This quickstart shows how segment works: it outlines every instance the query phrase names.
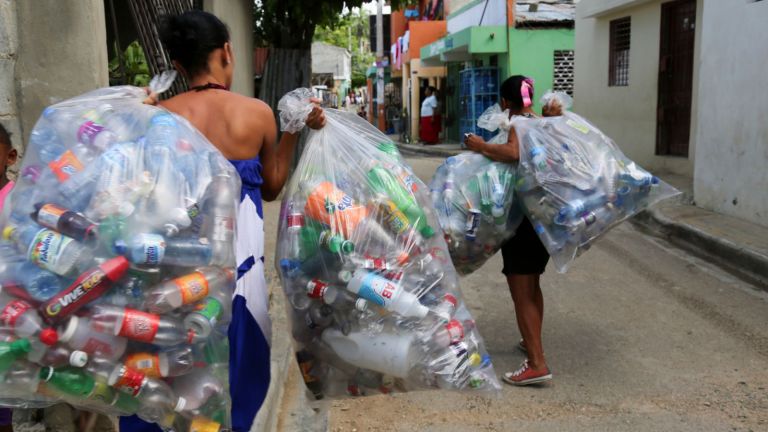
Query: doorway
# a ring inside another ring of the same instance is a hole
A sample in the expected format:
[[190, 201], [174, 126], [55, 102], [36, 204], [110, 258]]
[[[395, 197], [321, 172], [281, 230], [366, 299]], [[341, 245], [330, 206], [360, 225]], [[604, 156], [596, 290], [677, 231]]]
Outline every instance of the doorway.
[[688, 157], [690, 136], [694, 49], [696, 21], [696, 0], [676, 0], [662, 5], [658, 95], [656, 155]]

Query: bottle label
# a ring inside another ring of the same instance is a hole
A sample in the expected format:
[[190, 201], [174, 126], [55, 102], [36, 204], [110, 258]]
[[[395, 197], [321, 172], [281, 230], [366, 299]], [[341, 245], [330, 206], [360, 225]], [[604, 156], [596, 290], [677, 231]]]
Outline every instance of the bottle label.
[[395, 283], [387, 279], [380, 277], [373, 273], [369, 273], [363, 280], [358, 293], [359, 296], [385, 308], [390, 305], [401, 288]]
[[394, 233], [398, 235], [402, 234], [410, 228], [410, 222], [403, 212], [391, 201], [387, 200], [383, 205], [385, 213], [385, 220], [391, 230]]
[[464, 329], [462, 324], [457, 320], [451, 320], [445, 327], [450, 340], [450, 344], [454, 344], [463, 340], [464, 338]]
[[89, 338], [80, 350], [90, 354], [102, 354], [105, 356], [110, 357], [115, 353], [110, 344], [98, 339], [94, 338]]
[[37, 216], [37, 222], [41, 225], [53, 229], [57, 229], [58, 223], [62, 215], [68, 211], [53, 204], [46, 204], [39, 209]]
[[211, 235], [211, 241], [226, 242], [230, 242], [234, 234], [234, 222], [233, 218], [229, 217], [219, 216], [215, 216], [213, 220], [213, 227]]
[[126, 366], [125, 366], [120, 369], [120, 374], [116, 382], [113, 386], [119, 390], [127, 393], [136, 396], [141, 392], [146, 376], [139, 371]]
[[214, 421], [203, 417], [198, 416], [193, 418], [189, 428], [189, 432], [218, 432], [221, 426], [220, 423]]
[[158, 354], [148, 353], [134, 353], [127, 356], [125, 360], [125, 365], [129, 368], [133, 369], [149, 377], [157, 378], [161, 377], [159, 357]]
[[305, 225], [304, 219], [304, 215], [301, 213], [292, 213], [287, 216], [287, 228], [299, 228]]
[[30, 304], [22, 300], [11, 300], [0, 312], [0, 323], [4, 324], [5, 326], [14, 327], [17, 320], [23, 313], [32, 308]]
[[137, 239], [137, 242], [141, 244], [143, 248], [143, 255], [140, 264], [153, 265], [159, 265], [162, 261], [164, 257], [166, 247], [166, 243], [162, 236], [155, 234], [140, 234]]
[[323, 282], [316, 279], [312, 279], [307, 285], [307, 292], [308, 296], [314, 299], [321, 299], [324, 295], [328, 288], [328, 285]]
[[87, 121], [81, 125], [77, 133], [77, 138], [80, 143], [89, 145], [93, 145], [96, 136], [104, 130], [103, 126], [93, 121]]
[[213, 297], [208, 297], [204, 302], [200, 303], [195, 309], [194, 311], [213, 324], [217, 322], [221, 315], [223, 310], [223, 306], [221, 302], [217, 299]]
[[195, 303], [201, 300], [207, 296], [209, 291], [209, 286], [208, 281], [202, 273], [197, 272], [192, 274], [186, 275], [175, 279], [174, 282], [178, 288], [182, 298], [182, 303], [185, 304]]
[[105, 281], [107, 276], [101, 268], [96, 268], [80, 276], [72, 285], [44, 303], [40, 310], [45, 318], [50, 321], [54, 321], [65, 317], [91, 301], [105, 291], [110, 286]]
[[153, 314], [130, 309], [125, 309], [124, 314], [124, 318], [120, 329], [118, 335], [134, 340], [142, 342], [151, 343], [154, 339], [159, 327], [160, 316]]
[[63, 252], [66, 248], [73, 240], [49, 229], [41, 229], [35, 236], [28, 251], [28, 257], [30, 261], [44, 268], [52, 271], [55, 270], [59, 260]]
[[83, 170], [84, 167], [80, 161], [70, 149], [65, 152], [58, 159], [49, 163], [49, 167], [56, 176], [59, 181], [63, 183], [69, 179], [73, 175]]

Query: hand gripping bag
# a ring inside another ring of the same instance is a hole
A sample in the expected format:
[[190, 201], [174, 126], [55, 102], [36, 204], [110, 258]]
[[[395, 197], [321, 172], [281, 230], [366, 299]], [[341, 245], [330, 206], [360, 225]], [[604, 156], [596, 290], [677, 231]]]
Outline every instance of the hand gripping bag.
[[[522, 218], [522, 212], [514, 202], [514, 187], [516, 180], [516, 166], [493, 161], [478, 153], [469, 152], [447, 158], [437, 170], [430, 184], [431, 197], [456, 270], [463, 275], [474, 272], [499, 250], [502, 244], [513, 235]], [[510, 122], [508, 110], [503, 112], [497, 103], [486, 110], [478, 120], [478, 126], [491, 131], [500, 130], [488, 143], [493, 144], [506, 144], [509, 134]]]
[[[94, 91], [47, 107], [31, 133], [18, 180], [4, 208], [0, 260], [0, 406], [39, 407], [61, 402], [111, 415], [136, 415], [169, 431], [224, 430], [230, 425], [227, 333], [234, 282], [234, 228], [240, 180], [233, 166], [187, 121], [160, 108], [142, 104], [146, 92], [135, 87], [113, 87]], [[165, 91], [175, 75], [162, 75], [152, 82], [154, 91]], [[199, 388], [185, 384], [192, 375]]]
[[[276, 262], [288, 302], [298, 361], [307, 385], [318, 399], [434, 388], [476, 391], [497, 391], [500, 387], [479, 332], [459, 290], [458, 279], [448, 254], [425, 184], [416, 177], [388, 138], [358, 116], [335, 110], [326, 110], [327, 126], [308, 132], [306, 146], [282, 202]], [[279, 104], [282, 129], [293, 133], [301, 129], [311, 108], [309, 89], [299, 89], [285, 95]]]
[[560, 105], [564, 115], [554, 117], [536, 118], [513, 117], [512, 125], [519, 138], [520, 152], [516, 190], [525, 212], [550, 255], [558, 271], [564, 273], [574, 259], [614, 226], [660, 201], [679, 194], [677, 190], [642, 168], [625, 156], [612, 140], [584, 118], [565, 109], [570, 106], [570, 97], [560, 93], [547, 93], [542, 101], [545, 106]]

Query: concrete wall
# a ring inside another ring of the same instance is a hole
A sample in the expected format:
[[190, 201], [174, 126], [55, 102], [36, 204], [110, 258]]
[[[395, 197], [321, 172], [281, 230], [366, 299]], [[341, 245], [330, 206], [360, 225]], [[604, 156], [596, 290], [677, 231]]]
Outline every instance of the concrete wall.
[[570, 29], [536, 29], [532, 30], [509, 28], [509, 51], [507, 57], [507, 64], [500, 63], [501, 68], [500, 75], [500, 84], [508, 77], [514, 75], [525, 75], [535, 79], [535, 102], [534, 109], [539, 112], [541, 107], [539, 102], [540, 96], [553, 87], [554, 75], [554, 50], [573, 50], [575, 45], [574, 30]]
[[768, 105], [768, 89], [765, 85], [765, 75], [768, 70], [768, 34], [765, 30], [768, 19], [768, 2], [724, 2], [720, 0], [705, 0], [703, 19], [698, 21], [704, 30], [701, 40], [698, 111], [698, 127], [694, 135], [697, 145], [694, 181], [694, 195], [697, 205], [739, 217], [768, 226], [768, 123], [765, 118]]
[[21, 133], [16, 96], [15, 71], [16, 60], [18, 51], [17, 22], [15, 0], [0, 0], [0, 122], [12, 135], [12, 142], [17, 148], [21, 148]]
[[232, 90], [249, 97], [254, 97], [253, 47], [253, 12], [254, 2], [250, 0], [204, 0], [204, 10], [214, 14], [228, 25], [235, 58], [235, 69]]
[[[595, 7], [597, 0], [586, 0], [577, 5], [575, 60], [575, 103], [574, 110], [587, 118], [612, 137], [629, 158], [652, 171], [667, 171], [689, 176], [693, 174], [693, 163], [696, 152], [695, 132], [691, 134], [688, 158], [661, 156], [655, 156], [656, 140], [657, 99], [660, 34], [661, 0], [633, 2], [629, 1], [611, 1], [612, 5], [621, 11], [602, 15], [597, 18], [585, 18], [584, 10]], [[614, 19], [630, 16], [632, 20], [630, 58], [629, 85], [625, 87], [608, 87], [609, 53], [609, 22]], [[697, 105], [697, 75], [700, 49], [701, 25], [697, 25], [694, 61], [693, 106]], [[697, 3], [697, 22], [701, 22], [702, 0]], [[691, 131], [696, 131], [696, 119], [693, 111]], [[625, 5], [638, 5], [632, 8]]]
[[38, 117], [46, 106], [91, 90], [108, 85], [106, 34], [103, 0], [38, 0], [14, 2], [16, 7], [18, 46], [15, 74], [17, 105], [21, 126], [21, 132], [25, 141]]
[[351, 80], [351, 54], [344, 48], [324, 43], [317, 42], [312, 44], [312, 74], [333, 74], [335, 80]]

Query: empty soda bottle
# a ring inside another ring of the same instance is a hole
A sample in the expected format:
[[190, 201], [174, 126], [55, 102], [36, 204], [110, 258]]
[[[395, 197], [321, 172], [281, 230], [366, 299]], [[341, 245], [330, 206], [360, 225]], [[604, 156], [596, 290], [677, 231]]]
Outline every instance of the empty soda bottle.
[[86, 398], [92, 393], [96, 386], [94, 377], [90, 374], [82, 369], [78, 368], [68, 367], [58, 369], [48, 366], [41, 368], [39, 374], [41, 380], [45, 382], [47, 386], [65, 395], [72, 396], [76, 398]]
[[447, 324], [439, 326], [435, 332], [428, 337], [435, 346], [443, 348], [462, 341], [467, 333], [474, 328], [474, 321], [470, 320], [459, 321], [461, 320], [452, 319]]
[[127, 339], [114, 335], [113, 332], [106, 332], [97, 325], [92, 324], [92, 320], [86, 317], [71, 316], [60, 332], [59, 340], [74, 349], [83, 351], [87, 353], [104, 359], [113, 361], [122, 357], [126, 350], [127, 344]]
[[185, 400], [184, 411], [196, 411], [205, 404], [213, 397], [224, 394], [225, 390], [224, 384], [208, 370], [198, 368], [187, 374], [175, 378], [173, 382], [173, 389], [176, 395]]
[[24, 291], [9, 292], [11, 295], [28, 300], [39, 302], [45, 301], [55, 295], [62, 290], [61, 282], [56, 275], [35, 265], [24, 259], [20, 255], [15, 257], [3, 257], [4, 264], [0, 264], [0, 279], [5, 290], [9, 291], [15, 288]]
[[434, 230], [428, 223], [426, 215], [414, 198], [411, 192], [404, 187], [393, 173], [381, 166], [374, 166], [368, 170], [367, 175], [368, 182], [372, 190], [388, 197], [408, 218], [411, 225], [417, 228], [422, 236], [429, 238], [435, 234]]
[[211, 293], [227, 289], [234, 281], [234, 274], [218, 267], [204, 267], [193, 273], [167, 281], [156, 287], [151, 289], [146, 293], [145, 308], [150, 312], [160, 314], [168, 312], [183, 306], [199, 302]]
[[134, 264], [147, 266], [170, 265], [189, 267], [204, 266], [210, 263], [212, 256], [212, 245], [205, 240], [196, 238], [179, 238], [165, 239], [162, 235], [147, 233], [142, 233], [134, 236], [127, 241], [118, 240], [114, 245], [114, 249], [117, 254], [124, 255]]
[[221, 291], [207, 297], [197, 304], [194, 308], [184, 319], [184, 326], [195, 334], [197, 338], [204, 339], [208, 337], [224, 315], [228, 313], [231, 302], [226, 300], [228, 291]]
[[87, 363], [89, 359], [88, 355], [85, 351], [73, 350], [60, 344], [49, 346], [39, 343], [33, 343], [32, 348], [27, 356], [27, 360], [42, 366], [50, 366], [56, 368], [68, 367], [69, 366], [80, 368], [84, 367]]
[[35, 205], [35, 211], [31, 216], [39, 225], [53, 230], [79, 241], [89, 244], [95, 244], [97, 240], [98, 232], [96, 223], [90, 220], [83, 215], [61, 207], [55, 204], [49, 204], [39, 203]]
[[91, 307], [93, 313], [91, 319], [94, 327], [98, 328], [105, 332], [112, 332], [116, 335], [132, 340], [162, 346], [171, 346], [191, 342], [195, 336], [193, 332], [185, 329], [183, 323], [175, 318], [167, 317], [132, 309], [103, 305]]
[[348, 290], [369, 301], [386, 309], [396, 313], [404, 317], [424, 318], [428, 313], [429, 309], [419, 303], [418, 297], [404, 289], [402, 285], [371, 272], [364, 270], [357, 270], [353, 275], [347, 286]]
[[174, 377], [184, 375], [190, 372], [194, 366], [194, 361], [192, 349], [188, 346], [184, 346], [154, 353], [150, 352], [137, 352], [126, 355], [124, 363], [127, 367], [138, 371], [151, 378], [170, 377]]
[[1, 374], [10, 368], [13, 363], [27, 355], [32, 347], [28, 339], [19, 339], [12, 342], [0, 342], [0, 374]]
[[42, 342], [48, 345], [54, 345], [58, 340], [58, 335], [54, 329], [44, 327], [43, 321], [38, 312], [31, 304], [23, 300], [6, 297], [0, 291], [0, 324], [5, 327], [13, 330], [14, 334], [18, 337], [25, 338], [37, 337]]
[[89, 252], [84, 246], [73, 239], [49, 229], [44, 228], [31, 224], [19, 226], [8, 225], [3, 232], [3, 239], [14, 241], [21, 252], [26, 253], [28, 260], [43, 268], [59, 275], [66, 276], [74, 275], [91, 257]]
[[203, 219], [201, 235], [207, 238], [212, 248], [212, 256], [211, 265], [224, 266], [235, 266], [234, 245], [234, 235], [237, 197], [236, 192], [232, 187], [232, 180], [228, 174], [219, 174], [214, 176], [206, 191], [202, 207]]
[[116, 365], [107, 382], [120, 391], [124, 392], [136, 398], [140, 404], [142, 416], [156, 422], [173, 411], [179, 412], [183, 410], [186, 402], [184, 398], [176, 396], [168, 384], [161, 380], [149, 377], [138, 371], [123, 365]]

